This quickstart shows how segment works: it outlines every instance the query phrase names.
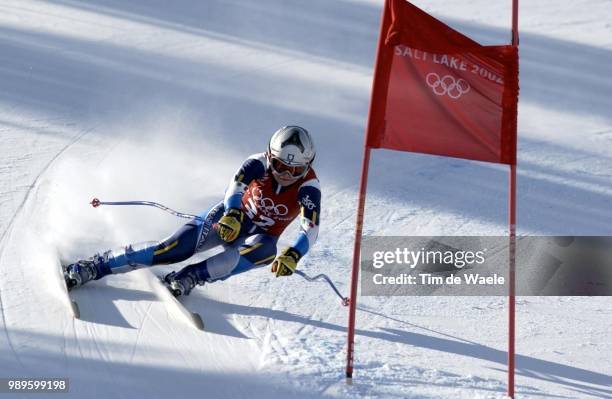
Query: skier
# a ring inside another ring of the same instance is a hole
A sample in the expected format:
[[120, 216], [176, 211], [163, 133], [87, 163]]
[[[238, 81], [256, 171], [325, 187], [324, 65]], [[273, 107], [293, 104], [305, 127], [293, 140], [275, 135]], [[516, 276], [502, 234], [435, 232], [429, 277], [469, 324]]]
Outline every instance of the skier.
[[[95, 255], [87, 260], [81, 260], [67, 266], [64, 273], [69, 290], [91, 281], [99, 279], [107, 275], [130, 271], [139, 267], [182, 262], [197, 253], [221, 246], [221, 252], [201, 262], [192, 264], [177, 272], [172, 272], [164, 277], [165, 282], [175, 296], [188, 295], [195, 286], [219, 280], [271, 263], [271, 270], [277, 277], [292, 275], [300, 260], [312, 246], [317, 238], [320, 218], [320, 189], [319, 182], [311, 165], [315, 157], [315, 148], [311, 137], [307, 130], [298, 126], [285, 126], [276, 131], [270, 139], [267, 152], [251, 155], [242, 165], [235, 174], [226, 190], [224, 200], [202, 214], [202, 220], [193, 219], [165, 240], [140, 243]], [[277, 242], [280, 234], [300, 214], [300, 230], [293, 244], [277, 255]]]

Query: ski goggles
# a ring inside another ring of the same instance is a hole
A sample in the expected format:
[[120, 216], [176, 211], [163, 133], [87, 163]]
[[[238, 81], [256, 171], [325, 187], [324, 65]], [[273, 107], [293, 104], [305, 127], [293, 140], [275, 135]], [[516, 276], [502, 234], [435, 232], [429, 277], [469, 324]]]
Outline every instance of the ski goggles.
[[271, 167], [275, 173], [281, 174], [287, 172], [294, 177], [300, 177], [306, 174], [306, 173], [310, 165], [290, 165], [285, 163], [279, 159], [271, 156]]

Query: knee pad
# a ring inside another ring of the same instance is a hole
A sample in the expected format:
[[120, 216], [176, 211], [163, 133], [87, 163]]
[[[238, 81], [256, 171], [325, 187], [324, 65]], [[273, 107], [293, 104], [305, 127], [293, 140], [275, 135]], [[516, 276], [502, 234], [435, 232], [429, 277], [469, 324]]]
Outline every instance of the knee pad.
[[268, 264], [273, 260], [277, 252], [276, 244], [278, 240], [276, 237], [265, 234], [259, 234], [254, 236], [250, 236], [240, 248], [240, 255], [250, 262], [256, 265]]
[[221, 279], [230, 275], [238, 263], [240, 258], [238, 250], [232, 249], [228, 249], [210, 258], [206, 261], [207, 269], [210, 276], [211, 280], [216, 280]]

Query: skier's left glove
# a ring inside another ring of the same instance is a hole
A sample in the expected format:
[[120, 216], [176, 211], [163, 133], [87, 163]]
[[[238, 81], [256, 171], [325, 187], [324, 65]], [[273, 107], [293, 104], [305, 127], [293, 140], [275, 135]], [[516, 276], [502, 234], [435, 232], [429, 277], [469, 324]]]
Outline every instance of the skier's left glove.
[[294, 248], [290, 247], [283, 250], [281, 254], [276, 257], [272, 263], [271, 270], [272, 273], [275, 273], [276, 277], [283, 276], [288, 276], [292, 275], [295, 271], [298, 263], [302, 255]]

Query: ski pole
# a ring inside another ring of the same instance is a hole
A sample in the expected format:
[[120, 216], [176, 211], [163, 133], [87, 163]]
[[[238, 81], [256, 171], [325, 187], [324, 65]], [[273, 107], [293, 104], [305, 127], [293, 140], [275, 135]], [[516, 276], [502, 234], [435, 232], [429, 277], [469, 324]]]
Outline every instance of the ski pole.
[[155, 202], [149, 201], [101, 201], [97, 198], [93, 198], [90, 204], [95, 208], [101, 205], [114, 205], [123, 206], [127, 205], [146, 206], [151, 206], [165, 211], [178, 217], [189, 219], [195, 219], [201, 221], [205, 220], [199, 216], [180, 212], [174, 210], [161, 204]]
[[343, 306], [349, 306], [349, 297], [343, 297], [337, 288], [331, 280], [326, 274], [319, 274], [313, 277], [311, 277], [299, 270], [296, 270], [295, 273], [299, 275], [308, 281], [311, 282], [322, 279], [332, 288], [337, 296], [341, 298], [341, 302]]
[[[93, 198], [90, 204], [95, 208], [101, 205], [128, 206], [150, 206], [158, 208], [178, 217], [190, 219], [196, 219], [204, 222], [204, 219], [196, 215], [189, 214], [176, 211], [170, 208], [158, 203], [150, 201], [102, 201], [97, 198]], [[349, 297], [343, 297], [337, 288], [331, 280], [326, 274], [321, 274], [311, 277], [298, 269], [294, 272], [308, 281], [312, 282], [323, 279], [331, 287], [335, 293], [341, 300], [343, 306], [348, 306], [349, 302]]]

